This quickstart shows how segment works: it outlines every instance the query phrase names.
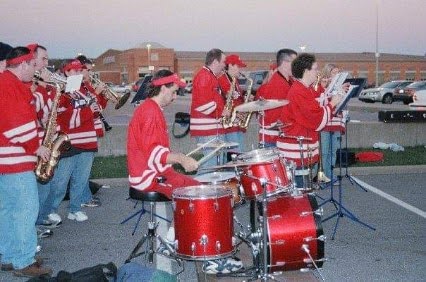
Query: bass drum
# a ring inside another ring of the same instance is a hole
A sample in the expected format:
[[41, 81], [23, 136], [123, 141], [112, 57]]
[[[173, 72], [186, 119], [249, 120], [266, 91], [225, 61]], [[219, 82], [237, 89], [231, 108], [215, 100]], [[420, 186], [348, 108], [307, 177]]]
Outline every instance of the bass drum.
[[307, 249], [318, 267], [322, 267], [324, 255], [324, 249], [323, 230], [320, 216], [314, 213], [318, 208], [318, 204], [314, 196], [310, 194], [304, 194], [299, 196], [286, 196], [273, 198], [267, 204], [267, 215], [268, 255], [268, 269], [269, 273], [280, 271], [298, 270], [304, 268], [312, 268], [314, 267], [310, 258], [306, 251]]

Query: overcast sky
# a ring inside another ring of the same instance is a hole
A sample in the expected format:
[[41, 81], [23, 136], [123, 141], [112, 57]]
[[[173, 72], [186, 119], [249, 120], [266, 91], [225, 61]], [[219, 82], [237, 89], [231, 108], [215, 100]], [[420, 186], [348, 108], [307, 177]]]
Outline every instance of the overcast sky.
[[379, 52], [416, 55], [424, 55], [426, 51], [426, 0], [230, 0], [85, 0], [0, 0], [0, 41], [16, 46], [36, 42], [47, 47], [51, 58], [63, 58], [74, 57], [79, 51], [90, 57], [96, 57], [110, 48], [123, 50], [132, 48], [143, 42], [151, 41], [179, 51], [206, 51], [214, 47], [220, 48], [226, 52], [241, 51], [274, 52], [281, 48], [287, 47], [300, 51], [300, 46], [305, 45], [308, 52], [375, 52], [376, 44], [376, 2], [379, 8]]

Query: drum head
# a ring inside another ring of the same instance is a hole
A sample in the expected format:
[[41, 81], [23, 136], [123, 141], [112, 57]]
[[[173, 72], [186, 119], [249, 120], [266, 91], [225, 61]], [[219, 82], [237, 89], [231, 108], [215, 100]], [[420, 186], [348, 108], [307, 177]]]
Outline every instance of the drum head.
[[175, 189], [172, 194], [172, 198], [205, 199], [217, 198], [225, 196], [232, 196], [232, 191], [223, 186], [217, 185], [199, 185], [195, 186], [191, 186]]
[[250, 151], [246, 153], [240, 154], [237, 159], [242, 161], [249, 162], [267, 162], [275, 159], [279, 157], [279, 153], [277, 149], [275, 148], [261, 148], [263, 149], [258, 149]]
[[221, 172], [213, 172], [200, 175], [194, 177], [194, 179], [202, 183], [209, 183], [216, 184], [227, 180], [236, 177], [236, 176], [235, 172], [229, 171], [223, 171]]

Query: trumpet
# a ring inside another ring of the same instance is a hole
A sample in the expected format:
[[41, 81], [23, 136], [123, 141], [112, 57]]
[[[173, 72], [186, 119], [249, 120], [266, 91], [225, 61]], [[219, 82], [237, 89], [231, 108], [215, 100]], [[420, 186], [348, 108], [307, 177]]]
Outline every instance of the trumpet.
[[130, 92], [126, 93], [122, 96], [117, 93], [107, 86], [93, 74], [90, 74], [90, 79], [92, 84], [94, 88], [96, 88], [101, 85], [105, 85], [106, 89], [101, 93], [105, 98], [111, 101], [115, 104], [115, 109], [119, 109], [120, 108], [126, 103], [130, 96]]

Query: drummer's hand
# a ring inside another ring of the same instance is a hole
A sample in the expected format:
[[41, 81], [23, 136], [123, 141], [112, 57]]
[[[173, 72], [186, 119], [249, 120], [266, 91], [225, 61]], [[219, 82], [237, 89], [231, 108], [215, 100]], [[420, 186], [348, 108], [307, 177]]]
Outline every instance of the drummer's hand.
[[182, 155], [181, 158], [182, 158], [180, 163], [187, 172], [191, 172], [197, 170], [199, 166], [198, 162], [194, 159], [185, 155]]

